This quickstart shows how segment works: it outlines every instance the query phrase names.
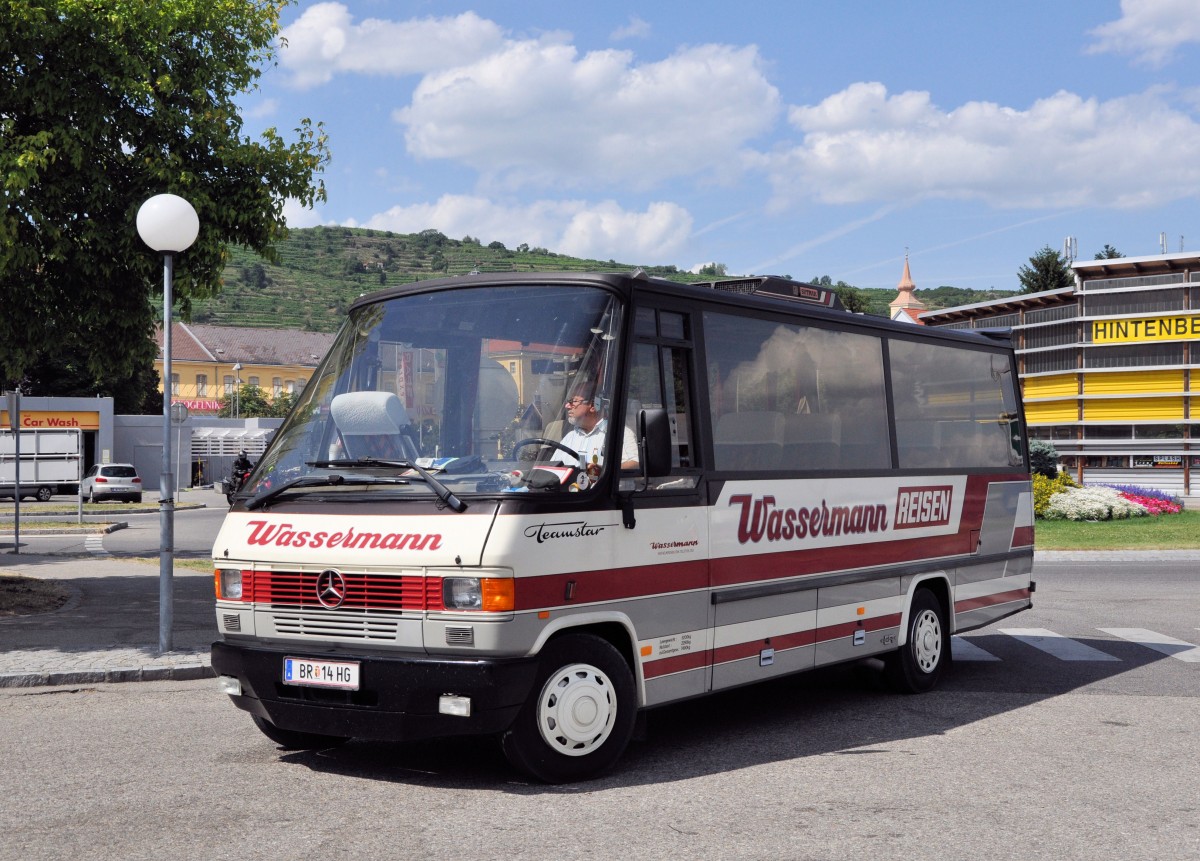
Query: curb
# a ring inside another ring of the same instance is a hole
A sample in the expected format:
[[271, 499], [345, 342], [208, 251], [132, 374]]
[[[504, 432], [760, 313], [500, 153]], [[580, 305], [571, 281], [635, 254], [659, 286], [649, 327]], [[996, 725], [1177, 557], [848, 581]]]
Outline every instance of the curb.
[[182, 681], [216, 677], [211, 665], [200, 663], [177, 665], [47, 672], [0, 674], [0, 688], [23, 688], [105, 683], [160, 681]]

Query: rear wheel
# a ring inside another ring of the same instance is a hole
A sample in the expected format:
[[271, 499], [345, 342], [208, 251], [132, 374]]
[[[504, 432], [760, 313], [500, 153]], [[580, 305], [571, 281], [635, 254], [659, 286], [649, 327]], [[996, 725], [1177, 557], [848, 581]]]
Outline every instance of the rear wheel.
[[278, 727], [269, 721], [256, 715], [251, 715], [252, 720], [262, 733], [285, 749], [294, 750], [303, 750], [324, 749], [336, 747], [345, 743], [350, 739], [343, 737], [333, 736], [283, 729]]
[[49, 501], [54, 493], [51, 488], [46, 486], [43, 486], [38, 488], [36, 495], [37, 500], [44, 502]]
[[94, 490], [89, 491], [87, 500], [89, 504], [95, 504], [97, 502]]
[[631, 668], [619, 651], [607, 641], [591, 634], [571, 634], [551, 641], [543, 650], [532, 694], [500, 741], [505, 754], [513, 765], [545, 783], [561, 783], [592, 778], [613, 765], [623, 752], [632, 735], [636, 717], [636, 692]]
[[906, 643], [885, 659], [885, 671], [892, 689], [902, 693], [924, 693], [934, 688], [951, 659], [949, 630], [944, 607], [932, 590], [921, 588], [914, 595], [910, 611]]

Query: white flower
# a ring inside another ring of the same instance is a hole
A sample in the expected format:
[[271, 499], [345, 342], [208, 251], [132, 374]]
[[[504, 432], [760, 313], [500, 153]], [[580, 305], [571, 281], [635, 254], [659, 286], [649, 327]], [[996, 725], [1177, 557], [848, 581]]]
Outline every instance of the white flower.
[[1052, 496], [1046, 508], [1044, 517], [1049, 520], [1065, 519], [1078, 521], [1090, 520], [1126, 519], [1132, 517], [1147, 516], [1148, 512], [1146, 508], [1124, 497], [1113, 488], [1098, 486], [1086, 486], [1075, 488], [1068, 488]]

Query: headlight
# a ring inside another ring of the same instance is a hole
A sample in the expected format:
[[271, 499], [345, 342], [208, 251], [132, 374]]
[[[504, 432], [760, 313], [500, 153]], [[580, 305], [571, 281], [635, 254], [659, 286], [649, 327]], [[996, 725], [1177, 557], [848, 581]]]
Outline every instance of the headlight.
[[483, 611], [488, 612], [511, 612], [514, 608], [514, 581], [510, 578], [490, 578], [451, 577], [443, 579], [443, 603], [447, 610]]
[[243, 580], [242, 571], [237, 569], [215, 569], [215, 593], [218, 599], [231, 600], [243, 600]]

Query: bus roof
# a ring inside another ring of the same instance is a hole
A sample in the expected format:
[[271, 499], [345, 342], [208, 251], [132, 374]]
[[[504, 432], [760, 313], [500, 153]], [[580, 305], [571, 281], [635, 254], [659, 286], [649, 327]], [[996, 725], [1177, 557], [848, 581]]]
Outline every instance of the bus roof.
[[903, 334], [994, 346], [1010, 346], [1011, 329], [963, 330], [922, 326], [846, 311], [832, 289], [776, 276], [747, 276], [699, 282], [678, 282], [647, 275], [640, 269], [631, 272], [566, 271], [532, 271], [475, 273], [411, 282], [360, 296], [351, 306], [351, 310], [405, 295], [449, 289], [461, 289], [512, 284], [574, 285], [589, 284], [605, 287], [630, 298], [636, 293], [648, 292], [740, 308], [753, 308], [800, 317], [846, 323], [849, 317], [853, 325]]

